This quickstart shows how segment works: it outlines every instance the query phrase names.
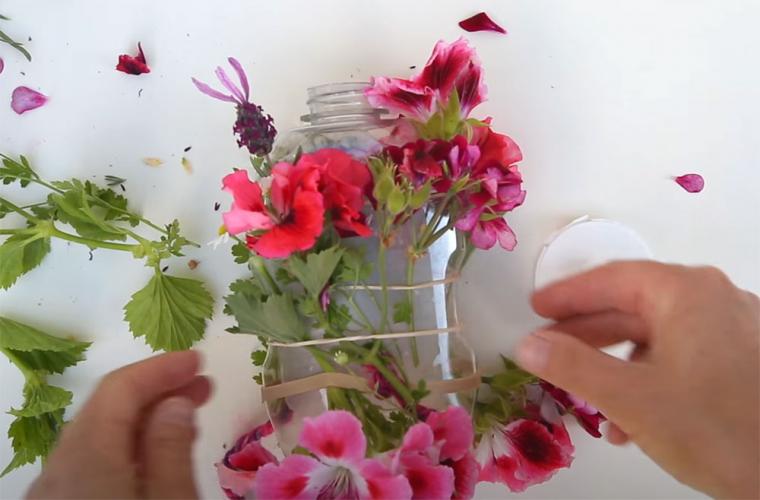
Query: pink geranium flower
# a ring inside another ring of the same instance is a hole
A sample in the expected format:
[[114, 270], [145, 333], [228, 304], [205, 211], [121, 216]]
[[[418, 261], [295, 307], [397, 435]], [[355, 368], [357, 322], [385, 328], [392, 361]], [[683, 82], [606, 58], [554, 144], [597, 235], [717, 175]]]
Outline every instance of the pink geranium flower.
[[428, 181], [436, 181], [443, 178], [442, 162], [446, 159], [452, 146], [449, 142], [440, 140], [427, 141], [419, 138], [419, 140], [406, 144], [401, 147], [388, 146], [385, 151], [395, 163], [399, 166], [398, 171], [416, 186], [420, 186]]
[[264, 465], [257, 473], [254, 490], [257, 499], [305, 499], [309, 498], [342, 499], [409, 499], [412, 493], [409, 483], [403, 475], [393, 473], [377, 459], [365, 459], [366, 441], [359, 420], [350, 413], [343, 411], [329, 411], [317, 417], [305, 419], [299, 444], [315, 456], [291, 455], [278, 465], [270, 464]]
[[512, 492], [523, 492], [527, 487], [544, 482], [550, 478], [561, 468], [569, 467], [574, 449], [567, 432], [561, 421], [556, 424], [543, 423], [533, 420], [520, 419], [505, 426], [496, 425], [483, 435], [476, 451], [476, 458], [481, 467], [480, 481], [499, 482], [508, 486]]
[[319, 170], [309, 167], [301, 167], [282, 162], [275, 165], [272, 170], [271, 186], [268, 197], [269, 203], [265, 204], [260, 184], [250, 181], [246, 171], [238, 171], [225, 177], [223, 181], [224, 189], [233, 195], [234, 201], [230, 211], [223, 215], [226, 228], [230, 234], [248, 233], [247, 243], [250, 248], [265, 258], [284, 258], [296, 251], [308, 250], [313, 246], [323, 229], [324, 219], [323, 197], [317, 190]]
[[261, 445], [260, 440], [273, 432], [271, 421], [261, 424], [239, 438], [234, 445], [226, 452], [222, 462], [216, 464], [219, 484], [228, 498], [236, 500], [242, 499], [253, 490], [256, 473], [264, 465], [268, 463], [277, 463], [277, 458]]
[[559, 406], [562, 411], [572, 414], [577, 420], [580, 425], [592, 436], [598, 438], [602, 435], [599, 429], [600, 424], [606, 420], [606, 417], [597, 409], [585, 401], [545, 381], [541, 381], [540, 386]]
[[439, 447], [434, 446], [434, 435], [430, 426], [425, 423], [418, 423], [409, 428], [399, 449], [391, 453], [391, 470], [402, 473], [409, 481], [415, 499], [449, 499], [453, 494], [455, 481], [454, 472], [450, 467], [440, 464]]
[[465, 118], [473, 108], [484, 101], [486, 97], [486, 88], [482, 81], [482, 68], [474, 50], [463, 37], [450, 44], [440, 41], [436, 44], [432, 53], [421, 73], [410, 80], [396, 78], [376, 77], [371, 79], [370, 86], [365, 93], [371, 105], [389, 110], [425, 123], [439, 108], [446, 106], [453, 90], [457, 90], [460, 103], [460, 117]]

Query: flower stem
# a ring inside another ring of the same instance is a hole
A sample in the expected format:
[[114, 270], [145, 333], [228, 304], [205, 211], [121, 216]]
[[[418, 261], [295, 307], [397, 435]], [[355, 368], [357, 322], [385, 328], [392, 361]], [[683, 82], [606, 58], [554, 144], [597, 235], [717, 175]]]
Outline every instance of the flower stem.
[[380, 333], [387, 333], [388, 329], [388, 304], [389, 300], [387, 286], [387, 249], [382, 237], [380, 239], [378, 254], [379, 271], [380, 283], [382, 292], [381, 313]]
[[39, 222], [37, 218], [30, 214], [20, 207], [7, 200], [3, 198], [0, 198], [0, 205], [4, 205], [8, 207], [15, 212], [19, 214], [28, 220], [32, 222]]
[[252, 265], [264, 279], [270, 288], [272, 293], [281, 294], [281, 291], [279, 287], [269, 271], [264, 261], [260, 256], [256, 255], [252, 255], [250, 261]]
[[141, 245], [134, 245], [88, 239], [75, 235], [61, 231], [51, 224], [50, 232], [50, 236], [65, 240], [85, 245], [91, 248], [99, 248], [123, 251], [132, 252]]
[[20, 233], [24, 229], [0, 229], [0, 235], [12, 235]]
[[[407, 299], [410, 309], [410, 315], [408, 324], [411, 332], [416, 331], [415, 322], [415, 299], [413, 290], [407, 290]], [[416, 254], [408, 256], [406, 273], [407, 285], [411, 286], [414, 282], [414, 275], [416, 259]], [[416, 338], [412, 337], [410, 340], [413, 362], [415, 367], [419, 365], [419, 356], [417, 346]]]

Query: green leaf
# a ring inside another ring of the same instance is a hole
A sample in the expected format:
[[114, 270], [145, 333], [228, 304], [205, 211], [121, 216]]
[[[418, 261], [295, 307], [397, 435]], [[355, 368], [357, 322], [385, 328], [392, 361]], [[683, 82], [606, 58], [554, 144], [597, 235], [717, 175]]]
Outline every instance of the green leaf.
[[9, 45], [18, 51], [29, 61], [31, 61], [31, 54], [26, 49], [23, 45], [23, 43], [17, 42], [7, 35], [2, 31], [0, 31], [0, 42], [5, 43]]
[[0, 348], [12, 351], [13, 355], [24, 364], [27, 369], [43, 371], [51, 373], [62, 373], [65, 368], [72, 366], [84, 359], [84, 351], [89, 347], [90, 343], [56, 337], [45, 333], [32, 327], [0, 316]]
[[488, 383], [495, 392], [502, 394], [508, 393], [524, 385], [535, 381], [536, 377], [531, 374], [518, 369], [499, 373], [491, 377]]
[[6, 289], [13, 285], [20, 276], [30, 271], [39, 265], [43, 259], [50, 251], [50, 240], [37, 230], [27, 230], [11, 236], [0, 246], [0, 288]]
[[300, 257], [295, 255], [287, 259], [286, 264], [288, 269], [314, 298], [318, 298], [320, 294], [330, 279], [342, 257], [344, 250], [336, 245], [320, 252], [308, 254], [305, 261]]
[[343, 282], [356, 283], [368, 280], [372, 273], [372, 263], [365, 260], [365, 247], [357, 249], [352, 249], [348, 248], [344, 249], [343, 257], [339, 266], [339, 270], [337, 274], [337, 281]]
[[259, 301], [242, 294], [233, 294], [225, 298], [229, 309], [238, 322], [239, 333], [251, 333], [260, 335], [279, 342], [292, 342], [306, 339], [308, 334], [304, 324], [297, 312], [292, 297], [287, 294], [270, 296], [264, 301]]
[[39, 178], [30, 165], [27, 159], [22, 154], [18, 161], [4, 154], [0, 154], [0, 158], [2, 158], [2, 167], [0, 167], [0, 181], [4, 184], [10, 184], [17, 180], [20, 182], [21, 187], [25, 187], [29, 184], [31, 179], [37, 179]]
[[406, 208], [407, 202], [406, 197], [404, 193], [399, 187], [394, 185], [387, 198], [387, 206], [389, 211], [392, 215], [396, 215], [402, 212]]
[[75, 187], [63, 194], [52, 193], [48, 199], [49, 203], [57, 207], [59, 220], [72, 226], [77, 233], [84, 238], [99, 240], [116, 240], [121, 241], [126, 240], [126, 234], [117, 227], [112, 224], [107, 223], [104, 215], [98, 215], [89, 205], [81, 182], [74, 180]]
[[164, 350], [169, 351], [189, 349], [195, 341], [200, 340], [203, 336], [207, 319], [211, 319], [213, 312], [213, 299], [201, 281], [170, 276], [157, 271], [145, 287], [133, 295], [131, 300], [125, 307], [125, 317], [135, 337], [144, 336], [147, 343], [155, 350]]
[[60, 429], [63, 423], [63, 408], [53, 412], [33, 417], [18, 417], [11, 424], [8, 431], [8, 436], [11, 440], [14, 453], [14, 457], [5, 469], [0, 474], [0, 478], [14, 469], [27, 464], [33, 463], [40, 457], [46, 457], [54, 446]]
[[267, 350], [259, 350], [251, 352], [251, 356], [252, 362], [255, 366], [263, 366], [266, 359], [267, 354]]
[[328, 307], [327, 313], [328, 321], [335, 332], [343, 334], [347, 328], [352, 318], [349, 307], [345, 304], [337, 304], [333, 300]]
[[393, 309], [393, 319], [394, 323], [402, 323], [411, 324], [412, 320], [412, 303], [408, 300], [403, 300], [394, 304]]
[[24, 391], [25, 403], [20, 410], [11, 409], [8, 413], [17, 417], [35, 417], [61, 409], [65, 409], [72, 402], [72, 393], [62, 388], [46, 384], [25, 384]]
[[247, 264], [251, 256], [251, 251], [244, 242], [240, 241], [235, 244], [231, 247], [231, 252], [234, 258], [234, 262], [240, 264]]

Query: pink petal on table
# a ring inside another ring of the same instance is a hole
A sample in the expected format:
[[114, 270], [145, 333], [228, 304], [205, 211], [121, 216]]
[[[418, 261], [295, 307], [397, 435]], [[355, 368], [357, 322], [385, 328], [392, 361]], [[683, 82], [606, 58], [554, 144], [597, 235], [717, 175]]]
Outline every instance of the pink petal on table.
[[0, 58], [0, 75], [3, 71], [4, 67], [4, 62], [2, 58]]
[[469, 32], [488, 31], [492, 31], [504, 34], [508, 34], [506, 30], [497, 24], [484, 12], [481, 12], [458, 23], [461, 28]]
[[15, 89], [12, 94], [11, 107], [18, 114], [22, 114], [27, 111], [35, 109], [43, 105], [47, 102], [48, 98], [39, 92], [24, 86], [20, 86]]
[[697, 193], [703, 190], [704, 186], [704, 180], [701, 175], [692, 173], [693, 174], [686, 174], [675, 178], [675, 181], [685, 190], [690, 193]]

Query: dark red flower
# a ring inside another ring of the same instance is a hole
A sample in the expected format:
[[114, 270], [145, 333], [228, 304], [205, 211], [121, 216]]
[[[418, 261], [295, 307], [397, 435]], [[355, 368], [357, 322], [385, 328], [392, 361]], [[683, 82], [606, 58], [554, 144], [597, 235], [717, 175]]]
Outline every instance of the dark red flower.
[[473, 168], [473, 174], [477, 175], [483, 172], [489, 167], [507, 167], [521, 161], [523, 159], [521, 151], [518, 145], [509, 137], [505, 135], [496, 133], [488, 126], [486, 127], [475, 127], [473, 130], [473, 136], [472, 143], [478, 145], [480, 152], [480, 156], [477, 162]]
[[315, 152], [302, 155], [298, 162], [298, 166], [312, 166], [320, 171], [319, 189], [323, 196], [325, 209], [331, 216], [333, 224], [342, 237], [357, 236], [367, 237], [373, 234], [371, 229], [366, 223], [366, 217], [362, 211], [368, 199], [367, 194], [371, 188], [372, 176], [366, 164], [355, 159], [344, 151], [326, 148]]
[[454, 488], [454, 492], [452, 496], [452, 500], [463, 500], [473, 498], [476, 485], [479, 479], [480, 467], [472, 452], [468, 452], [460, 459], [455, 461], [451, 460], [442, 461], [442, 464], [451, 467], [454, 472], [455, 481]]
[[125, 54], [119, 55], [119, 59], [116, 70], [133, 75], [139, 75], [145, 73], [149, 73], [150, 69], [147, 64], [145, 56], [139, 41], [138, 43], [138, 53], [136, 56], [132, 56]]
[[602, 435], [599, 429], [600, 424], [608, 419], [597, 409], [583, 400], [545, 381], [540, 381], [541, 388], [549, 394], [564, 412], [572, 414], [577, 420], [580, 425], [592, 436], [598, 438]]
[[416, 186], [420, 186], [429, 180], [436, 181], [443, 176], [442, 162], [446, 159], [453, 145], [447, 141], [437, 140], [428, 141], [420, 139], [416, 141], [408, 143], [401, 147], [392, 146], [386, 147], [386, 152], [394, 162], [399, 166], [398, 171]]
[[256, 473], [263, 465], [270, 463], [277, 463], [277, 458], [261, 445], [260, 440], [273, 432], [271, 421], [261, 424], [239, 438], [236, 442], [225, 454], [221, 463], [216, 464], [219, 483], [227, 498], [237, 500], [242, 499], [251, 492], [254, 484]]
[[461, 28], [469, 32], [488, 31], [492, 31], [504, 34], [507, 34], [506, 30], [497, 24], [484, 12], [481, 12], [471, 17], [463, 20], [458, 23]]

